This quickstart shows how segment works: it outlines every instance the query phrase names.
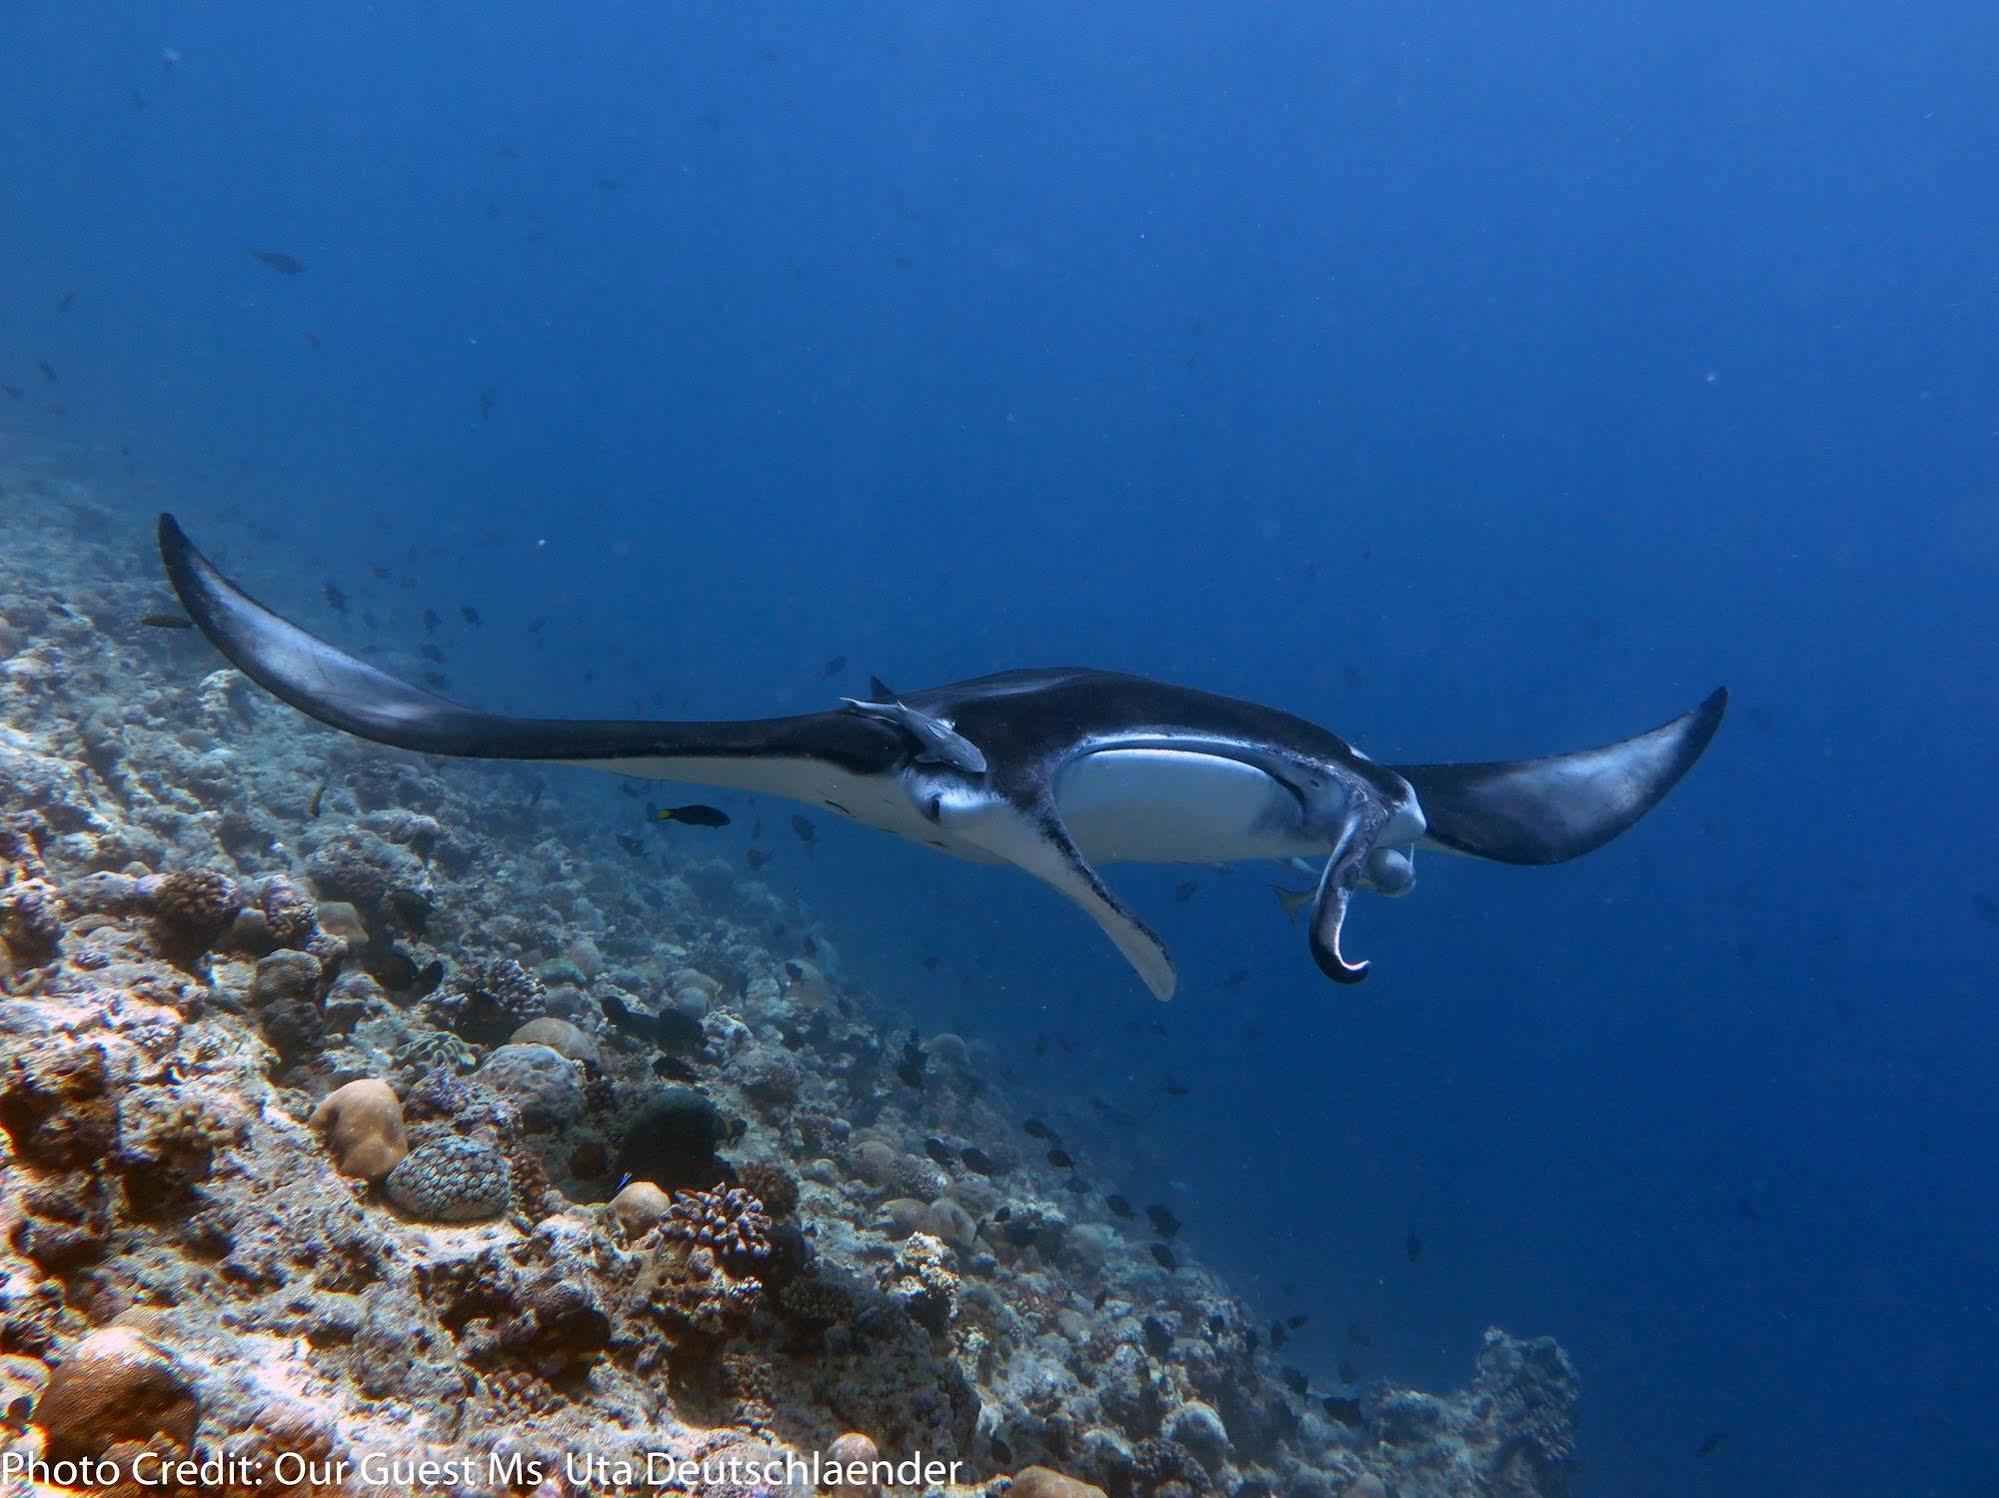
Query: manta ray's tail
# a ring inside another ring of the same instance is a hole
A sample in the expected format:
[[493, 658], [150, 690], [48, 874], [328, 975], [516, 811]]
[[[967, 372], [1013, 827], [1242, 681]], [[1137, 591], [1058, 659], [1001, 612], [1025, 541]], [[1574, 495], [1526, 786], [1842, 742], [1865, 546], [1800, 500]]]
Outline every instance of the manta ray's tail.
[[1625, 831], [1656, 806], [1693, 766], [1717, 731], [1727, 706], [1727, 691], [1720, 688], [1694, 709], [1648, 733], [1596, 749], [1523, 761], [1393, 767], [1413, 785], [1428, 825], [1425, 842], [1453, 851], [1510, 864], [1541, 865], [1562, 862], [1595, 850]]

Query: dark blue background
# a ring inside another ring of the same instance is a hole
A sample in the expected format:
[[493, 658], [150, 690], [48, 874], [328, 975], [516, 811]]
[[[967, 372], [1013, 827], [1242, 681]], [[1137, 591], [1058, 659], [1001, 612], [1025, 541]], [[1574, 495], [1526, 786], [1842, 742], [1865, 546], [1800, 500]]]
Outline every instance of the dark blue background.
[[[772, 880], [803, 895], [871, 987], [1003, 1048], [1032, 1107], [1088, 1119], [1092, 1095], [1145, 1117], [1141, 1129], [1072, 1130], [1092, 1170], [1185, 1216], [1188, 1238], [1274, 1313], [1310, 1312], [1295, 1353], [1325, 1383], [1338, 1361], [1435, 1387], [1462, 1380], [1485, 1324], [1559, 1335], [1587, 1380], [1586, 1492], [1621, 1495], [1987, 1492], [1993, 1465], [1995, 1071], [1992, 752], [1999, 419], [1999, 126], [1989, 6], [1695, 3], [1144, 5], [115, 5], [12, 0], [0, 17], [0, 379], [23, 389], [0, 420], [29, 451], [63, 444], [141, 524], [165, 500], [244, 577], [350, 639], [408, 652], [422, 605], [477, 604], [486, 624], [453, 635], [455, 691], [477, 702], [567, 713], [749, 714], [806, 708], [877, 673], [912, 686], [1030, 663], [1128, 668], [1293, 708], [1388, 758], [1489, 757], [1585, 745], [1653, 725], [1726, 680], [1737, 705], [1710, 758], [1654, 821], [1581, 865], [1527, 872], [1428, 858], [1411, 901], [1362, 903], [1352, 939], [1379, 966], [1362, 990], [1331, 989], [1251, 868], [1174, 903], [1174, 869], [1117, 875], [1181, 957], [1183, 997], [1160, 1012], [1089, 925], [1029, 883], [828, 826], [815, 859], [782, 844]], [[368, 578], [412, 544], [443, 547], [414, 594]], [[373, 638], [317, 602], [328, 575], [383, 621]], [[254, 247], [306, 262], [286, 277], [249, 258]]]

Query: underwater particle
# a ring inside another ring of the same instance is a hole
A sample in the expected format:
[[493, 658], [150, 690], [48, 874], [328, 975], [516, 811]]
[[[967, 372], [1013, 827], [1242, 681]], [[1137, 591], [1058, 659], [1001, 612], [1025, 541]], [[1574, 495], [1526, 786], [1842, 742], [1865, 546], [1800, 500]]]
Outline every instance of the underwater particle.
[[187, 1450], [200, 1416], [196, 1395], [171, 1358], [148, 1338], [131, 1329], [113, 1326], [88, 1333], [51, 1375], [33, 1416], [45, 1435], [45, 1456], [50, 1462], [102, 1457], [115, 1446], [133, 1442], [159, 1451], [163, 1446]]
[[627, 1240], [632, 1241], [644, 1236], [665, 1216], [671, 1204], [671, 1197], [652, 1181], [634, 1180], [627, 1183], [610, 1201], [609, 1210], [624, 1232]]
[[425, 608], [420, 616], [423, 627], [427, 633], [434, 633], [442, 623], [440, 616], [432, 608]]
[[1726, 1429], [1709, 1434], [1694, 1451], [1695, 1460], [1706, 1460], [1716, 1455], [1726, 1444], [1730, 1438], [1730, 1432]]
[[614, 839], [622, 850], [629, 856], [636, 860], [644, 858], [646, 851], [645, 847], [639, 840], [623, 834], [614, 834]]
[[1186, 903], [1190, 902], [1199, 889], [1198, 882], [1193, 880], [1187, 880], [1175, 886], [1174, 893], [1174, 898], [1177, 903]]
[[745, 850], [745, 863], [752, 872], [759, 872], [773, 860], [774, 855], [767, 851], [755, 848]]
[[1413, 1230], [1408, 1233], [1405, 1243], [1405, 1253], [1408, 1262], [1413, 1265], [1421, 1261], [1424, 1251], [1424, 1242], [1420, 1235]]
[[425, 1222], [455, 1224], [489, 1220], [505, 1213], [510, 1202], [512, 1169], [506, 1156], [478, 1140], [454, 1136], [430, 1142], [413, 1151], [385, 1177], [384, 1190], [389, 1201], [413, 1218]]
[[38, 358], [35, 362], [37, 369], [48, 383], [59, 383], [57, 372], [49, 361], [44, 358]]
[[1193, 1089], [1170, 1074], [1162, 1085], [1162, 1091], [1167, 1097], [1180, 1098], [1191, 1095]]
[[306, 268], [303, 262], [288, 253], [253, 249], [249, 253], [253, 259], [278, 272], [289, 275], [301, 274]]
[[1177, 1257], [1162, 1243], [1153, 1243], [1147, 1247], [1152, 1258], [1163, 1268], [1169, 1271], [1175, 1271], [1178, 1267]]
[[310, 1117], [309, 1126], [324, 1136], [328, 1150], [341, 1174], [379, 1182], [410, 1153], [403, 1126], [401, 1102], [387, 1082], [365, 1077], [349, 1082], [327, 1094]]

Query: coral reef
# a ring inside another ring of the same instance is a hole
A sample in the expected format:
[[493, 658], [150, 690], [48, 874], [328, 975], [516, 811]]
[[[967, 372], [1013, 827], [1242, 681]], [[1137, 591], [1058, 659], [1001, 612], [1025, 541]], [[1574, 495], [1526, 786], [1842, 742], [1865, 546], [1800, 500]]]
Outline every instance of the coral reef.
[[1013, 1473], [1016, 1498], [1555, 1497], [1571, 1477], [1578, 1385], [1559, 1347], [1490, 1333], [1469, 1388], [1444, 1398], [1368, 1381], [1315, 1392], [1256, 1336], [1256, 1316], [1180, 1241], [1170, 1270], [1110, 1198], [1020, 1151], [1019, 1108], [976, 1039], [932, 1034], [909, 1060], [908, 1022], [849, 978], [832, 945], [752, 875], [662, 850], [639, 880], [584, 794], [502, 765], [443, 765], [327, 734], [221, 668], [197, 635], [133, 626], [158, 603], [141, 527], [94, 510], [82, 489], [46, 478], [0, 494], [0, 1061], [0, 1438], [51, 1453], [505, 1451], [602, 1459], [841, 1449], [963, 1461], [970, 1493]]

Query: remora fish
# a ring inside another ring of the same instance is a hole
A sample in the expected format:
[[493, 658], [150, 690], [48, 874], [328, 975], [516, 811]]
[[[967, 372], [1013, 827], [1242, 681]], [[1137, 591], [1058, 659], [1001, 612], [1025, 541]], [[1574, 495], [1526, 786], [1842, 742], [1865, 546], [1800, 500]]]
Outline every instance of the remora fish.
[[521, 719], [479, 712], [386, 674], [266, 610], [222, 577], [167, 514], [157, 527], [166, 572], [189, 615], [229, 662], [302, 713], [366, 739], [425, 754], [577, 764], [630, 776], [750, 791], [841, 810], [861, 822], [971, 861], [1012, 863], [1073, 901], [1097, 922], [1160, 999], [1171, 997], [1178, 978], [1159, 937], [1104, 884], [1096, 866], [1117, 861], [1196, 863], [1323, 858], [1308, 924], [1310, 949], [1321, 970], [1339, 982], [1360, 982], [1369, 966], [1345, 954], [1341, 936], [1352, 893], [1363, 888], [1398, 894], [1413, 884], [1412, 851], [1419, 845], [1516, 865], [1556, 864], [1593, 851], [1635, 824], [1687, 774], [1717, 731], [1726, 707], [1725, 689], [1660, 728], [1604, 747], [1540, 759], [1470, 764], [1378, 765], [1333, 733], [1275, 709], [1132, 676], [1085, 669], [1018, 670], [829, 711], [765, 720], [688, 722]]

